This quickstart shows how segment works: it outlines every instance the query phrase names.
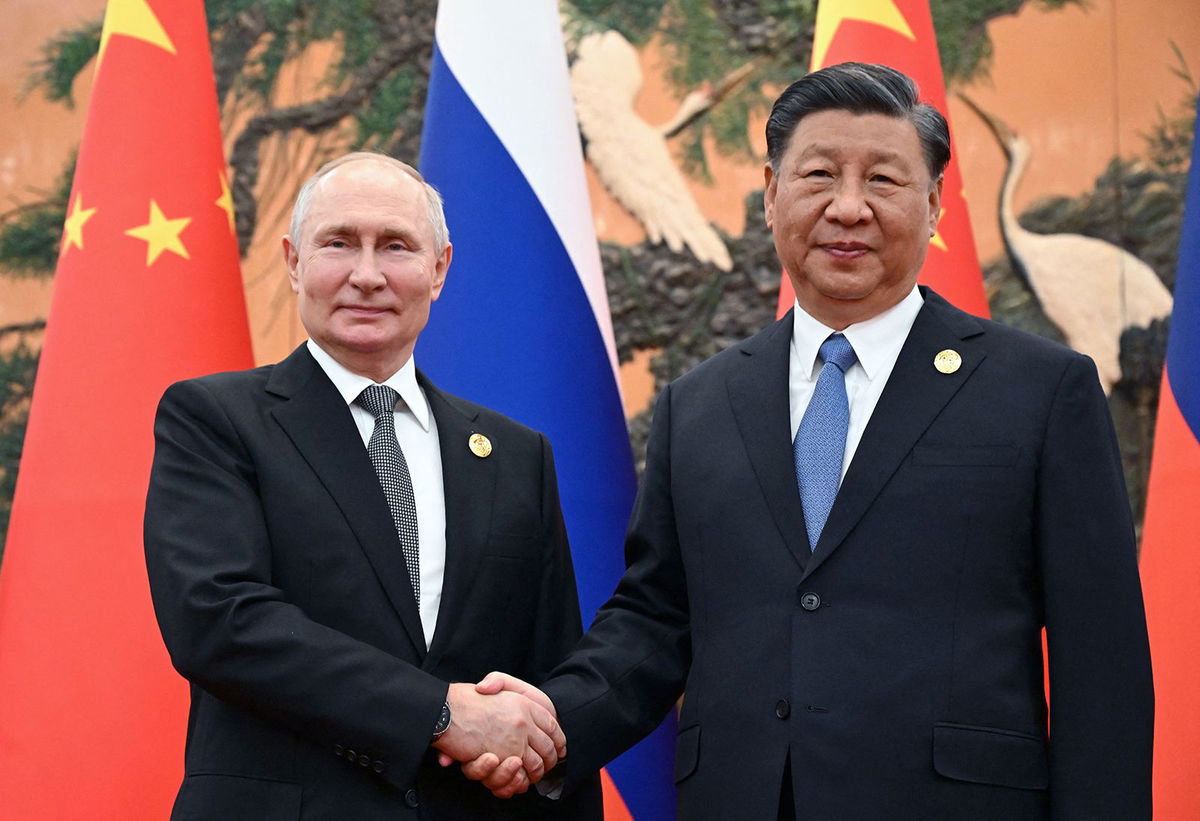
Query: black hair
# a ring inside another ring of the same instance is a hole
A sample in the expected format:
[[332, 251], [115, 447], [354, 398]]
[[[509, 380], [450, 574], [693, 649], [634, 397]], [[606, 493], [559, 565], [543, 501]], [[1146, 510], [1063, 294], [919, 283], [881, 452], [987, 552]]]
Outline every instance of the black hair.
[[843, 110], [858, 114], [875, 113], [909, 120], [915, 127], [931, 178], [935, 180], [941, 176], [951, 157], [948, 123], [937, 109], [927, 103], [919, 102], [917, 84], [905, 74], [884, 65], [846, 62], [815, 71], [792, 83], [775, 101], [766, 125], [768, 159], [772, 168], [778, 171], [778, 165], [800, 120], [809, 114], [829, 110]]

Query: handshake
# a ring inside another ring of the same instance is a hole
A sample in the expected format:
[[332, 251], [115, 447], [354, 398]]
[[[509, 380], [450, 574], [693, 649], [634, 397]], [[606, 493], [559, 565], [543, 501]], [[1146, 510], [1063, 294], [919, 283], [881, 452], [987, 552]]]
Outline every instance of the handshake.
[[477, 684], [451, 683], [446, 699], [451, 713], [451, 725], [432, 744], [439, 752], [439, 763], [444, 767], [459, 762], [465, 775], [472, 780], [479, 781], [499, 798], [507, 798], [527, 791], [530, 785], [538, 782], [566, 756], [566, 738], [557, 720], [555, 706], [541, 690], [521, 680], [503, 673], [492, 672]]

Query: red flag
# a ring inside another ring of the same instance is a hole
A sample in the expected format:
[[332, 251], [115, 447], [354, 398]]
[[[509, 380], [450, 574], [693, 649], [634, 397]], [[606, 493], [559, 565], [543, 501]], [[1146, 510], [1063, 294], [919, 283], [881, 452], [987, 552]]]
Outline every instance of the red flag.
[[1200, 819], [1200, 717], [1200, 639], [1196, 630], [1200, 620], [1200, 538], [1200, 459], [1200, 121], [1198, 117], [1178, 261], [1173, 310], [1157, 420], [1141, 553], [1141, 567], [1154, 671], [1156, 706], [1154, 761], [1154, 804], [1156, 817], [1167, 819]]
[[157, 401], [169, 382], [203, 373], [251, 366], [252, 359], [202, 0], [109, 0], [96, 73], [77, 165], [0, 578], [0, 797], [4, 818], [89, 819], [166, 818], [181, 776], [187, 685], [172, 671], [154, 620], [144, 565], [141, 526], [152, 448], [152, 422]]
[[[945, 88], [928, 0], [820, 0], [816, 17], [811, 70], [849, 61], [887, 64], [914, 79], [919, 87], [922, 99], [947, 115]], [[941, 203], [943, 210], [937, 233], [931, 241], [919, 281], [933, 289], [961, 309], [980, 316], [989, 316], [980, 266], [976, 254], [963, 187], [952, 139], [952, 158], [946, 170]], [[781, 284], [778, 313], [780, 317], [794, 304], [794, 291], [785, 272]]]

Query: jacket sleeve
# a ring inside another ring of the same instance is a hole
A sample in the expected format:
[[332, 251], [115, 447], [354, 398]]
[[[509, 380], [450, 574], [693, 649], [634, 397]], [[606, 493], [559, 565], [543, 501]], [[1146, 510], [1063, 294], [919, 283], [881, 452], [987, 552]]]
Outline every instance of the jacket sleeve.
[[186, 679], [220, 699], [329, 747], [368, 751], [371, 763], [385, 779], [401, 787], [412, 784], [449, 685], [373, 646], [312, 620], [285, 595], [272, 577], [272, 550], [250, 455], [221, 403], [203, 383], [192, 381], [173, 385], [162, 398], [155, 423], [155, 451], [146, 508], [144, 538], [152, 597], [160, 627], [174, 666]]
[[1035, 536], [1041, 570], [1049, 659], [1050, 707], [1050, 802], [1054, 821], [1108, 818], [1132, 821], [1151, 818], [1151, 766], [1153, 719], [1153, 687], [1144, 610], [1138, 573], [1135, 539], [1115, 434], [1094, 365], [1084, 356], [1076, 356], [1066, 368], [1050, 411], [1038, 468]]
[[542, 552], [540, 590], [534, 636], [531, 645], [533, 682], [543, 682], [553, 667], [563, 659], [579, 640], [582, 628], [577, 588], [569, 544], [560, 504], [554, 459], [550, 443], [544, 435], [539, 434], [542, 460], [541, 510], [542, 516]]
[[555, 704], [568, 739], [568, 756], [565, 763], [565, 788], [569, 790], [653, 730], [682, 693], [691, 660], [687, 588], [672, 506], [670, 468], [670, 387], [657, 401], [647, 452], [647, 461], [626, 540], [626, 570], [612, 597], [601, 609], [576, 650], [554, 672], [543, 688]]

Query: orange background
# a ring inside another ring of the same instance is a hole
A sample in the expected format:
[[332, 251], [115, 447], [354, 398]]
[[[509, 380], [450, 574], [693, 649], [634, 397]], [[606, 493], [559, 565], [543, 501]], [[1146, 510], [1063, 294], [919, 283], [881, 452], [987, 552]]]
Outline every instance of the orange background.
[[[1194, 75], [1200, 75], [1200, 13], [1195, 0], [1089, 0], [1085, 7], [1043, 12], [1028, 3], [1018, 15], [995, 19], [988, 25], [994, 48], [990, 74], [963, 89], [985, 109], [1005, 120], [1031, 143], [1032, 161], [1015, 199], [1018, 211], [1046, 195], [1076, 195], [1087, 190], [1114, 155], [1136, 156], [1145, 152], [1142, 136], [1156, 120], [1158, 108], [1175, 114], [1188, 89], [1170, 70], [1177, 64], [1169, 42], [1179, 45]], [[38, 91], [21, 98], [30, 68], [46, 39], [62, 28], [101, 16], [104, 0], [5, 0], [5, 24], [0, 31], [0, 209], [35, 200], [52, 187], [68, 152], [78, 143], [91, 80], [90, 67], [77, 81], [75, 110], [46, 102]], [[304, 335], [294, 317], [276, 250], [287, 213], [287, 202], [277, 201], [260, 208], [260, 226], [242, 269], [257, 361], [278, 360]], [[1005, 160], [993, 137], [963, 104], [951, 96], [950, 110], [977, 247], [984, 264], [1001, 254], [996, 206]], [[711, 153], [715, 183], [690, 182], [701, 211], [725, 232], [736, 235], [743, 231], [743, 196], [763, 185], [760, 163]], [[663, 52], [652, 42], [641, 55], [646, 80], [637, 103], [638, 111], [651, 123], [665, 122], [675, 111], [678, 98], [663, 78]], [[49, 302], [50, 282], [0, 278], [0, 326], [45, 315]], [[588, 171], [596, 224], [600, 238], [624, 244], [644, 239], [640, 226], [614, 202]], [[640, 410], [650, 394], [642, 358], [623, 370], [629, 412]], [[303, 97], [324, 58], [321, 53], [309, 53], [290, 85]], [[752, 143], [762, 150], [761, 122], [750, 123]], [[312, 170], [295, 168], [297, 180]], [[302, 146], [294, 156], [309, 156]]]

